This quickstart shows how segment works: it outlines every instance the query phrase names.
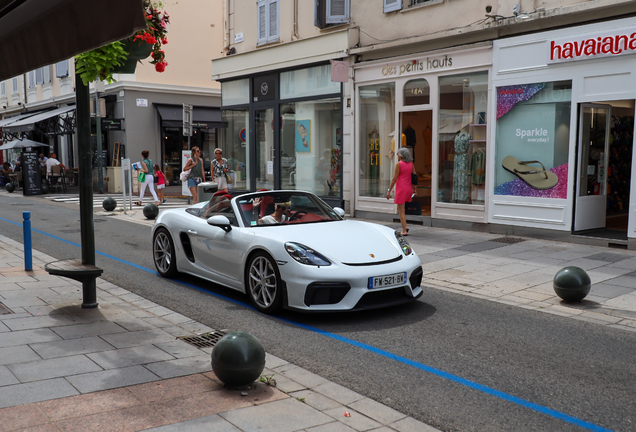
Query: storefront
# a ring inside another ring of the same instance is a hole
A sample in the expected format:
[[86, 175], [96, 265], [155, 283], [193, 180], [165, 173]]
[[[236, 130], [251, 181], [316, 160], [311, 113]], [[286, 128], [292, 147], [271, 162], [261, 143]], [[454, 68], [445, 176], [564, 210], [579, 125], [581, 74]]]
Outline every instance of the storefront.
[[342, 206], [342, 94], [341, 83], [331, 81], [331, 65], [324, 62], [316, 65], [299, 67], [295, 69], [272, 71], [248, 77], [222, 81], [222, 106], [224, 129], [221, 147], [231, 169], [235, 171], [235, 188], [251, 190], [266, 189], [296, 189], [310, 191], [320, 196], [332, 205]]
[[636, 19], [630, 18], [495, 41], [493, 47], [493, 67], [491, 112], [496, 112], [496, 126], [493, 130], [488, 164], [493, 168], [487, 174], [490, 184], [488, 218], [489, 223], [536, 229], [557, 230], [577, 236], [604, 239], [620, 245], [636, 244], [627, 239], [636, 237], [633, 160], [634, 115], [636, 90]]
[[365, 212], [396, 214], [396, 206], [386, 196], [397, 160], [396, 152], [401, 147], [407, 147], [413, 157], [418, 179], [417, 195], [407, 207], [407, 213], [425, 220], [442, 219], [485, 223], [488, 180], [486, 170], [489, 110], [488, 99], [492, 50], [490, 42], [473, 46], [416, 54], [355, 65], [355, 129], [355, 205], [356, 215], [364, 216]]

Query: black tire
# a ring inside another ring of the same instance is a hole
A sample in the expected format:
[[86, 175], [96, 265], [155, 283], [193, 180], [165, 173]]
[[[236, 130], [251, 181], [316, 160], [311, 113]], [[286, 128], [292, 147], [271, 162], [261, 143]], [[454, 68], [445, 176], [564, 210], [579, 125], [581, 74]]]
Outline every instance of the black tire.
[[281, 309], [283, 295], [280, 275], [277, 266], [271, 257], [266, 252], [257, 252], [251, 258], [246, 269], [245, 286], [246, 292], [252, 304], [260, 311], [267, 314], [275, 313]]
[[173, 241], [168, 231], [164, 228], [159, 228], [155, 233], [153, 240], [153, 261], [158, 272], [162, 277], [171, 278], [177, 275], [176, 258], [176, 252]]

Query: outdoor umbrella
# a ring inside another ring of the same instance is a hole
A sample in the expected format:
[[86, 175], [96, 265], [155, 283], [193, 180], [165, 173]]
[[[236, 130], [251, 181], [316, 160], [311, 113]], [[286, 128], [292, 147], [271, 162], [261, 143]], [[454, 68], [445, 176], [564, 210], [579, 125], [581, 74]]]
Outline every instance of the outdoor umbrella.
[[19, 148], [38, 147], [48, 147], [48, 144], [45, 144], [38, 142], [26, 139], [22, 140], [14, 140], [7, 142], [1, 146], [0, 145], [0, 150], [6, 150]]

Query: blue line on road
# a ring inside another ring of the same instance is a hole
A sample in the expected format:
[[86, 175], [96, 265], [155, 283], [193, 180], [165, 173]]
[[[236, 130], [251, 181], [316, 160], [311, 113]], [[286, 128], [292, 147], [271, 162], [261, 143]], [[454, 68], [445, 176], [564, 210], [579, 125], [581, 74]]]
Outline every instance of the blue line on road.
[[[613, 432], [613, 431], [583, 420], [492, 388], [427, 365], [351, 339], [307, 325], [298, 323], [284, 318], [274, 317], [279, 320], [321, 335], [359, 348], [421, 370], [447, 380], [452, 381], [470, 388], [501, 399], [533, 410], [537, 412], [594, 432]], [[177, 280], [172, 281], [193, 289], [207, 293], [226, 301], [256, 310], [253, 306], [244, 303], [199, 287], [195, 285]], [[153, 274], [159, 274], [155, 271], [120, 259], [108, 254], [96, 251], [99, 255]], [[81, 245], [38, 230], [32, 230], [36, 232], [81, 248]], [[0, 217], [1, 220], [20, 226], [21, 224]]]

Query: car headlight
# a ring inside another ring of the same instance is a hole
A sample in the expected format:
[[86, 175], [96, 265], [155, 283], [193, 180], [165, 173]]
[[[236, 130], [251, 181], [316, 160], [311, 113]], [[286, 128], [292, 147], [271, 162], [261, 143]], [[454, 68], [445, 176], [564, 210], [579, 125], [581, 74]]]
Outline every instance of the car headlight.
[[331, 265], [330, 261], [319, 253], [312, 249], [299, 243], [287, 242], [285, 245], [285, 249], [291, 257], [300, 263], [308, 265], [323, 266], [327, 266]]
[[404, 255], [408, 256], [412, 253], [412, 249], [407, 239], [402, 236], [401, 234], [396, 231], [395, 234], [397, 240], [404, 254]]

